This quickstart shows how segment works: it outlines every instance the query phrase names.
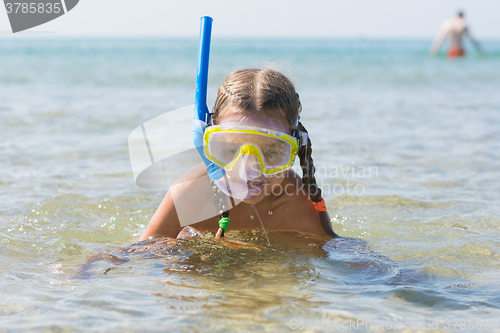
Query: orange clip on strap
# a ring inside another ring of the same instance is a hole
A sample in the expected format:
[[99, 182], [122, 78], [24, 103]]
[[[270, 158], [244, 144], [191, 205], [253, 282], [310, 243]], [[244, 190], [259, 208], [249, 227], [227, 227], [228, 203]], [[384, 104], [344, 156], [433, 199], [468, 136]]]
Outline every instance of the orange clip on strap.
[[325, 212], [327, 211], [326, 204], [324, 198], [321, 198], [323, 199], [319, 202], [313, 202], [314, 205], [316, 210], [319, 212]]

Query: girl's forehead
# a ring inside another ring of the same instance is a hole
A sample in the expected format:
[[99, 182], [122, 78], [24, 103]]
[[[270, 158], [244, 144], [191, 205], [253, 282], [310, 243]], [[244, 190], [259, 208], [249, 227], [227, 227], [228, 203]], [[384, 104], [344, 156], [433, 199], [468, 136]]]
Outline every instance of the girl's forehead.
[[274, 118], [268, 116], [260, 115], [256, 113], [247, 112], [233, 106], [231, 106], [222, 110], [219, 115], [219, 119], [218, 123], [221, 124], [229, 122], [240, 122], [246, 125], [270, 129], [275, 130], [286, 133], [290, 133], [290, 127], [283, 120]]

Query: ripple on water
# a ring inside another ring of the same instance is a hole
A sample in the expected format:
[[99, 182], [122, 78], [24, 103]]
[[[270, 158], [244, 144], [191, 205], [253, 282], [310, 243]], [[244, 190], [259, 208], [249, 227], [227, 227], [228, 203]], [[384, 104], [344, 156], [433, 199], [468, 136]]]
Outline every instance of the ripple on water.
[[[24, 218], [23, 224], [34, 229], [30, 234], [44, 237], [66, 237], [70, 239], [76, 239], [85, 242], [105, 243], [109, 242], [121, 245], [130, 241], [142, 233], [154, 209], [150, 198], [121, 196], [108, 199], [91, 199], [84, 196], [72, 194], [66, 194], [36, 205]], [[14, 226], [20, 223], [13, 221]]]
[[410, 303], [416, 306], [429, 309], [436, 309], [441, 311], [452, 310], [466, 310], [472, 307], [471, 305], [464, 302], [458, 302], [456, 298], [451, 298], [447, 295], [439, 290], [412, 286], [402, 286], [395, 289], [386, 299], [399, 303], [405, 304]]
[[49, 245], [45, 248], [44, 254], [56, 257], [59, 259], [69, 259], [73, 257], [81, 258], [89, 255], [93, 253], [76, 244], [74, 240], [72, 241], [66, 237], [62, 236], [54, 241]]
[[15, 314], [20, 313], [26, 309], [26, 307], [15, 304], [11, 304], [4, 301], [0, 303], [0, 316], [6, 316]]
[[431, 209], [429, 208], [442, 209], [447, 208], [455, 204], [454, 203], [448, 202], [425, 202], [407, 198], [398, 195], [384, 196], [353, 196], [344, 194], [333, 198], [327, 202], [337, 209], [357, 204], [372, 206], [378, 206], [386, 208], [401, 208], [424, 209]]
[[459, 187], [463, 187], [466, 185], [455, 182], [446, 181], [444, 182], [430, 182], [423, 184], [427, 187], [434, 188], [442, 188]]

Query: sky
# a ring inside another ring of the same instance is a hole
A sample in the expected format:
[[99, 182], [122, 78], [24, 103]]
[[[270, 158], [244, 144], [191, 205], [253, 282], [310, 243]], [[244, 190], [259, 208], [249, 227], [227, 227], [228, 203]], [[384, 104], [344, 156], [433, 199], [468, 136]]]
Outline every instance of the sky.
[[[193, 0], [179, 1], [157, 0], [80, 0], [77, 6], [70, 12], [50, 22], [28, 30], [30, 35], [43, 35], [47, 32], [63, 35], [104, 36], [116, 35], [127, 36], [158, 36], [187, 38], [199, 36], [199, 18], [206, 15], [214, 17], [214, 37], [231, 38], [365, 38], [432, 38], [437, 32], [442, 21], [455, 15], [458, 9], [463, 10], [473, 35], [480, 39], [500, 39], [500, 1], [496, 0], [309, 0], [257, 0], [249, 1], [227, 0]], [[0, 35], [4, 37], [10, 35], [11, 30], [5, 8], [0, 8]]]

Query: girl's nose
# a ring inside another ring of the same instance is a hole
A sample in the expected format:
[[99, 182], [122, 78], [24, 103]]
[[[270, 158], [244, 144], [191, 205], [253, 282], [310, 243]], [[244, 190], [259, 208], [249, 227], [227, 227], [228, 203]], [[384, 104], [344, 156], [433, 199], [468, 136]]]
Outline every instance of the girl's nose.
[[239, 159], [237, 165], [238, 174], [239, 178], [245, 181], [250, 181], [257, 178], [261, 176], [262, 172], [260, 166], [258, 158], [256, 156], [248, 154], [242, 154]]

